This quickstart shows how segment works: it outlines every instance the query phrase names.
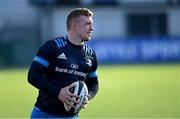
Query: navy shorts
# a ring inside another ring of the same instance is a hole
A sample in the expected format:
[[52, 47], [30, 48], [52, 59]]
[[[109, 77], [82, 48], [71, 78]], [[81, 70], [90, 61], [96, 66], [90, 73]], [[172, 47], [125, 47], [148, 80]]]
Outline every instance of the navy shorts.
[[31, 118], [30, 116], [31, 119], [36, 118], [53, 118], [66, 119], [78, 119], [78, 115], [72, 116], [63, 116], [50, 114], [42, 111], [40, 109], [36, 107], [35, 106], [31, 114]]

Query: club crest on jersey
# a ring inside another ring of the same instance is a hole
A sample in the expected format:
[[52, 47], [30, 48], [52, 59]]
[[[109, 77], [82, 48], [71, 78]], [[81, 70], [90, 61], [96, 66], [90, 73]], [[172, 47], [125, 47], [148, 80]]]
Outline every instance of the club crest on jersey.
[[92, 60], [90, 58], [86, 58], [86, 63], [90, 68], [92, 65]]

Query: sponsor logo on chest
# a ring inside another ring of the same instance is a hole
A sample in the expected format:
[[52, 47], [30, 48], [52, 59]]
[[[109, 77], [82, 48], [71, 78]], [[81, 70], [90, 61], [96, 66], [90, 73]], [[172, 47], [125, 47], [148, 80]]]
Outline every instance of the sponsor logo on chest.
[[71, 75], [80, 76], [84, 78], [86, 78], [87, 75], [88, 74], [80, 71], [78, 71], [74, 69], [70, 69], [58, 67], [55, 67], [55, 71], [57, 72], [64, 73]]

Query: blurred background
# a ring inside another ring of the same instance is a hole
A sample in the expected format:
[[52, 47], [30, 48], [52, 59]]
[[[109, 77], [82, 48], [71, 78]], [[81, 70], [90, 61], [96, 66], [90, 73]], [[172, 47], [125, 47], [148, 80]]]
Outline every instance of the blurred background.
[[[79, 115], [83, 117], [109, 117], [107, 118], [140, 117], [171, 117], [176, 118], [180, 117], [180, 94], [177, 92], [180, 91], [180, 25], [180, 0], [0, 0], [0, 117], [28, 117], [37, 96], [37, 90], [28, 84], [26, 80], [27, 71], [39, 47], [46, 41], [57, 37], [66, 35], [66, 20], [67, 14], [71, 9], [79, 7], [86, 7], [94, 12], [94, 30], [92, 39], [88, 44], [96, 51], [99, 64], [99, 67], [100, 91], [92, 105]], [[14, 99], [15, 96], [20, 98]]]
[[0, 62], [0, 66], [25, 66], [29, 65], [38, 48], [43, 42], [56, 37], [66, 35], [66, 15], [72, 8], [81, 7], [89, 7], [94, 13], [94, 30], [93, 39], [91, 43], [92, 47], [96, 50], [100, 63], [115, 63], [156, 62], [180, 62], [180, 26], [179, 28], [180, 20], [180, 0], [0, 0]]

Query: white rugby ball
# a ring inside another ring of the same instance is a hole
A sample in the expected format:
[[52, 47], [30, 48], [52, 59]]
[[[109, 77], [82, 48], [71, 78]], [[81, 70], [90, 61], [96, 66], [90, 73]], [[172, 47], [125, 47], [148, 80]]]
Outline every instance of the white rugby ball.
[[87, 100], [88, 93], [88, 89], [86, 85], [83, 81], [77, 81], [71, 84], [71, 86], [73, 86], [69, 91], [74, 94], [79, 96], [80, 98], [79, 100], [74, 97], [73, 98], [74, 100], [78, 100], [79, 102], [79, 104], [78, 104], [71, 102], [75, 107], [74, 109], [72, 106], [71, 106], [64, 103], [64, 108], [65, 106], [66, 111], [73, 113], [78, 113], [82, 108], [82, 107]]

